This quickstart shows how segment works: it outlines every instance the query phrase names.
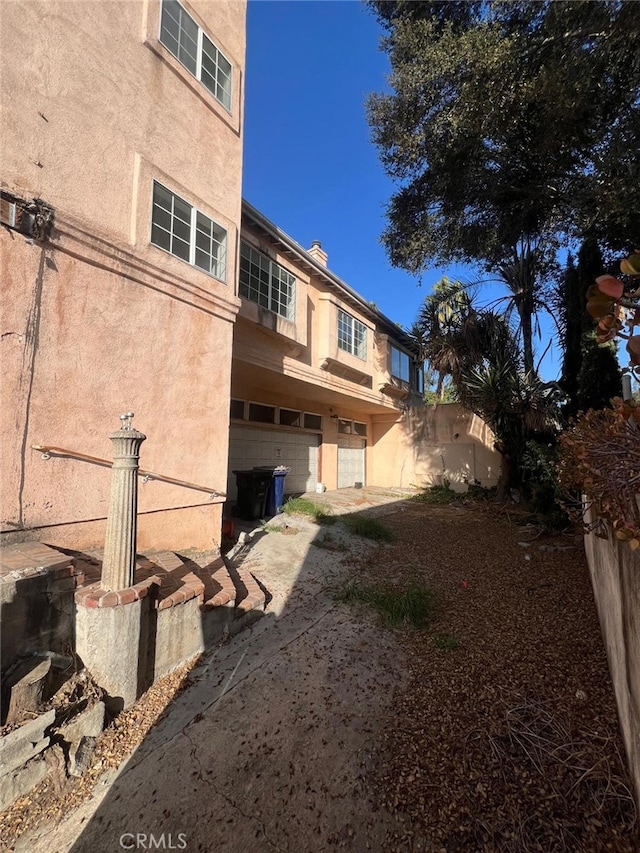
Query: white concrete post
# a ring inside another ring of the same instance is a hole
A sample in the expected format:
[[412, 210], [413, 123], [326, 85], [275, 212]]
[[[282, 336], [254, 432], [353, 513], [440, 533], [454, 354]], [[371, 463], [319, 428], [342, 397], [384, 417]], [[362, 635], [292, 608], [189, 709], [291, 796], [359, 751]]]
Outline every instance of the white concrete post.
[[105, 540], [101, 587], [106, 590], [115, 591], [124, 589], [134, 584], [136, 549], [137, 517], [137, 480], [139, 449], [146, 436], [131, 427], [132, 412], [120, 417], [123, 423], [121, 429], [111, 435], [110, 439], [114, 445], [114, 460], [112, 468], [112, 479]]

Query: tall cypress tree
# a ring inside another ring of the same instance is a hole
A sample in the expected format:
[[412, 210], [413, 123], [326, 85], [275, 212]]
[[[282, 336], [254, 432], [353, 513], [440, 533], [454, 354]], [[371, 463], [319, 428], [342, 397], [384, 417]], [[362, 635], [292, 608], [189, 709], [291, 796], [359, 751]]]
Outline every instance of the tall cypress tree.
[[585, 301], [573, 256], [569, 253], [565, 270], [559, 288], [558, 298], [559, 312], [562, 329], [563, 360], [560, 384], [568, 398], [568, 402], [564, 408], [564, 412], [567, 417], [574, 417], [578, 410], [578, 378], [582, 362], [582, 340], [584, 328]]
[[611, 342], [604, 345], [597, 345], [595, 334], [596, 323], [586, 311], [586, 291], [603, 272], [603, 258], [597, 243], [593, 238], [586, 238], [579, 251], [577, 269], [578, 287], [582, 301], [581, 317], [582, 321], [582, 354], [580, 368], [578, 374], [576, 401], [578, 410], [601, 409], [609, 406], [611, 398], [622, 394], [621, 375], [617, 360], [615, 343]]
[[585, 334], [584, 341], [582, 365], [580, 370], [577, 402], [579, 410], [585, 411], [589, 409], [601, 409], [609, 407], [611, 398], [622, 395], [622, 388], [621, 375], [616, 355], [615, 344], [611, 342], [599, 346], [595, 340], [595, 332], [591, 331]]
[[593, 238], [586, 238], [580, 247], [576, 266], [573, 257], [569, 255], [560, 291], [560, 310], [564, 335], [563, 345], [564, 353], [562, 375], [560, 383], [569, 399], [564, 411], [566, 416], [575, 416], [579, 410], [585, 411], [590, 408], [599, 409], [607, 407], [611, 398], [622, 394], [621, 375], [617, 360], [615, 342], [598, 346], [595, 336], [596, 323], [586, 311], [586, 291], [603, 272], [603, 258], [597, 243]]

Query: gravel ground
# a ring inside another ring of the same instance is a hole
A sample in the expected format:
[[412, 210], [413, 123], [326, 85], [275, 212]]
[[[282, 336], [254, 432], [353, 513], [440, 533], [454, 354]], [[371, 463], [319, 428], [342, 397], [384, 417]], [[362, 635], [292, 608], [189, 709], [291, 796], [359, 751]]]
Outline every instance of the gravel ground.
[[65, 779], [62, 771], [58, 776], [51, 774], [26, 796], [18, 799], [11, 807], [0, 814], [0, 851], [12, 851], [16, 843], [21, 836], [46, 823], [57, 823], [83, 802], [90, 797], [102, 774], [118, 767], [144, 739], [153, 726], [158, 722], [169, 703], [190, 684], [189, 673], [192, 664], [186, 664], [155, 683], [135, 705], [123, 712], [107, 727], [98, 741], [90, 767], [83, 777]]
[[[635, 808], [621, 754], [622, 746], [607, 665], [582, 548], [571, 548], [573, 536], [536, 537], [537, 531], [512, 525], [492, 511], [471, 507], [436, 507], [415, 503], [384, 516], [383, 521], [398, 536], [395, 545], [363, 550], [352, 546], [343, 559], [353, 576], [400, 588], [418, 581], [436, 592], [438, 602], [435, 621], [427, 631], [396, 630], [394, 639], [403, 649], [397, 660], [408, 661], [409, 675], [394, 696], [389, 717], [395, 722], [379, 735], [376, 753], [367, 772], [375, 809], [395, 817], [396, 830], [390, 831], [381, 850], [438, 853], [552, 853], [556, 851], [634, 853], [640, 849]], [[88, 796], [104, 771], [116, 767], [140, 743], [173, 697], [189, 685], [188, 666], [157, 683], [140, 701], [111, 724], [100, 740], [92, 766], [83, 780], [70, 780], [57, 788], [51, 779], [0, 816], [1, 849], [10, 849], [24, 832], [67, 815]], [[371, 624], [372, 614], [340, 604], [340, 611]], [[331, 844], [361, 853], [349, 835]]]
[[418, 581], [434, 591], [439, 600], [435, 622], [429, 631], [401, 632], [410, 667], [410, 686], [393, 700], [396, 725], [385, 733], [380, 747], [383, 760], [376, 779], [380, 804], [409, 820], [410, 830], [388, 838], [388, 848], [468, 853], [500, 851], [553, 853], [557, 851], [632, 853], [640, 848], [631, 784], [621, 757], [623, 750], [606, 659], [582, 546], [572, 535], [548, 537], [495, 516], [495, 509], [414, 505], [383, 520], [396, 534], [398, 544], [360, 559], [353, 572], [384, 584], [403, 586]]

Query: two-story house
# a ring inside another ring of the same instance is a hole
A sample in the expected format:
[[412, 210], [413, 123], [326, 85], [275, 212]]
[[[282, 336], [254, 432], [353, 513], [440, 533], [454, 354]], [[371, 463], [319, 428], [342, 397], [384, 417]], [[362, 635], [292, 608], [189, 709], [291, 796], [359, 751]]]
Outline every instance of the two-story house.
[[487, 486], [496, 484], [500, 467], [491, 432], [480, 419], [456, 405], [425, 406], [423, 400], [423, 369], [414, 339], [327, 268], [327, 255], [318, 241], [306, 250], [245, 200], [243, 204], [238, 287], [241, 305], [234, 332], [230, 412], [230, 453], [227, 492], [232, 501], [236, 495], [236, 471], [263, 465], [283, 465], [289, 468], [285, 490], [289, 494], [314, 491], [319, 483], [329, 490], [357, 485], [400, 487], [450, 481], [455, 489], [475, 480]]
[[327, 268], [327, 256], [318, 241], [307, 251], [249, 204], [244, 201], [239, 266], [239, 295], [242, 301], [234, 333], [231, 400], [230, 454], [228, 494], [235, 495], [234, 470], [279, 463], [290, 468], [286, 483], [287, 493], [314, 491], [318, 482], [331, 489], [357, 485], [390, 483], [394, 476], [375, 458], [375, 440], [380, 424], [396, 424], [407, 407], [421, 403], [423, 374], [413, 339]]
[[[78, 549], [103, 543], [109, 494], [112, 447], [108, 436], [120, 427], [119, 414], [135, 412], [134, 425], [148, 436], [141, 450], [141, 467], [193, 485], [187, 488], [158, 477], [139, 485], [138, 547], [210, 548], [220, 541], [223, 495], [210, 499], [211, 491], [225, 492], [233, 327], [240, 302], [235, 294], [241, 209], [242, 118], [245, 57], [246, 0], [132, 0], [81, 4], [58, 0], [13, 0], [0, 6], [0, 49], [5, 60], [2, 75], [0, 250], [2, 254], [2, 469], [0, 473], [3, 539], [38, 539]], [[34, 446], [59, 447], [45, 461]]]
[[[65, 0], [15, 0], [0, 4], [0, 48], [7, 60], [1, 79], [0, 251], [3, 271], [1, 347], [2, 374], [0, 502], [3, 542], [38, 539], [69, 548], [87, 548], [103, 544], [110, 487], [111, 435], [119, 426], [118, 415], [134, 411], [133, 425], [148, 435], [141, 449], [141, 466], [159, 475], [140, 483], [138, 506], [138, 548], [214, 548], [220, 541], [224, 493], [235, 496], [235, 471], [266, 463], [290, 466], [286, 489], [290, 493], [363, 484], [399, 487], [438, 479], [494, 478], [484, 428], [456, 409], [427, 412], [421, 405], [421, 371], [411, 337], [330, 271], [320, 243], [306, 250], [241, 199], [246, 0], [116, 0], [90, 4], [90, 19]], [[47, 462], [38, 447], [52, 448]]]

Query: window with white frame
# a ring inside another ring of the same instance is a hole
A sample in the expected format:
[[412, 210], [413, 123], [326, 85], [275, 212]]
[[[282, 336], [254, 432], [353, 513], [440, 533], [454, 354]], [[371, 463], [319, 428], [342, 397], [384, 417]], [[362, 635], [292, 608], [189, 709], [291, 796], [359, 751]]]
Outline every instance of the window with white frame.
[[295, 317], [295, 277], [266, 255], [258, 251], [242, 241], [240, 256], [239, 289], [240, 296], [258, 304], [264, 308], [274, 312], [287, 319], [293, 321]]
[[366, 359], [366, 326], [352, 316], [338, 308], [338, 347], [343, 350], [356, 356], [362, 359]]
[[231, 64], [202, 29], [198, 25], [177, 0], [163, 0], [160, 27], [160, 41], [211, 93], [230, 113], [231, 109], [232, 77], [232, 68]]
[[227, 231], [180, 197], [154, 180], [153, 196], [151, 242], [157, 246], [223, 281], [226, 279], [226, 261]]
[[405, 382], [409, 382], [410, 378], [410, 358], [408, 354], [394, 346], [391, 346], [391, 373], [393, 377]]
[[263, 423], [276, 424], [276, 408], [277, 407], [258, 403], [249, 402], [248, 407], [248, 420]]

